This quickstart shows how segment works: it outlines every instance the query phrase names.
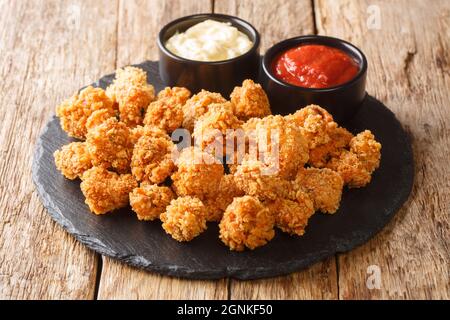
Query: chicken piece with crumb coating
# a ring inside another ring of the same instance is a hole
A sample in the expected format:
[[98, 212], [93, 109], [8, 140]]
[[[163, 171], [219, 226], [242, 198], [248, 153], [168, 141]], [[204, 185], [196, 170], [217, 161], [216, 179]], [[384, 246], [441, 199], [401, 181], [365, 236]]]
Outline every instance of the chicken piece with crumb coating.
[[130, 135], [130, 130], [123, 122], [119, 122], [116, 118], [109, 118], [108, 120], [88, 131], [86, 142], [87, 148], [92, 158], [93, 165], [115, 170], [119, 173], [128, 173], [130, 170], [130, 164], [133, 148], [133, 144]]
[[137, 183], [131, 174], [118, 174], [101, 167], [92, 167], [92, 168], [84, 172], [81, 178], [82, 181], [80, 185], [81, 190], [85, 197], [85, 202], [89, 207], [91, 211], [97, 215], [102, 214], [124, 207], [129, 204], [129, 194], [133, 189], [137, 187]]
[[142, 183], [139, 187], [135, 188], [129, 195], [130, 199], [130, 204], [133, 210], [136, 214], [139, 220], [150, 221], [157, 219], [159, 219], [161, 213], [165, 212], [166, 208], [169, 204], [175, 197], [174, 193], [172, 191], [169, 187], [155, 185], [157, 184]]
[[365, 168], [363, 164], [358, 158], [356, 154], [347, 150], [343, 150], [337, 155], [331, 158], [331, 159], [327, 164], [327, 168], [328, 168], [339, 173], [343, 180], [345, 184], [350, 188], [357, 188], [362, 187], [368, 184], [371, 180], [371, 173]]
[[87, 150], [86, 144], [83, 142], [73, 142], [63, 146], [60, 150], [55, 151], [54, 154], [55, 163], [58, 170], [68, 179], [73, 180], [82, 175], [86, 171], [92, 167], [92, 160]]
[[234, 198], [233, 202], [228, 206], [219, 225], [220, 231], [220, 240], [232, 250], [239, 251], [243, 251], [246, 247], [252, 250], [256, 248], [264, 245], [273, 238], [275, 234], [274, 230], [275, 218], [268, 208], [261, 203], [257, 198], [246, 195], [246, 196]]
[[181, 242], [184, 241], [190, 241], [207, 229], [206, 222], [206, 209], [201, 200], [197, 198], [188, 196], [180, 197], [171, 201], [169, 205], [167, 206], [166, 211], [161, 214], [160, 218], [163, 223], [161, 227], [176, 240]]
[[366, 170], [371, 173], [379, 167], [381, 155], [381, 144], [375, 140], [374, 136], [370, 130], [365, 130], [354, 137], [349, 143], [350, 147], [350, 151], [356, 154], [358, 158], [362, 163]]
[[241, 87], [235, 87], [233, 91], [230, 96], [231, 101], [233, 108], [233, 113], [241, 120], [246, 121], [251, 118], [255, 117], [260, 118], [270, 115], [271, 111], [269, 101], [267, 96], [265, 92], [262, 88], [260, 84], [254, 83], [252, 80], [248, 79], [244, 80]]
[[69, 136], [84, 140], [88, 131], [86, 126], [89, 118], [95, 111], [103, 110], [110, 115], [115, 115], [117, 112], [112, 100], [108, 97], [103, 89], [90, 86], [88, 86], [70, 98], [62, 102], [56, 109], [56, 114], [60, 119], [60, 123], [63, 130], [68, 133]]
[[195, 123], [197, 119], [208, 111], [210, 105], [217, 103], [225, 103], [226, 99], [222, 97], [219, 93], [215, 93], [203, 90], [198, 93], [194, 95], [189, 99], [186, 102], [182, 108], [183, 112], [183, 120], [182, 127], [192, 132], [194, 128]]

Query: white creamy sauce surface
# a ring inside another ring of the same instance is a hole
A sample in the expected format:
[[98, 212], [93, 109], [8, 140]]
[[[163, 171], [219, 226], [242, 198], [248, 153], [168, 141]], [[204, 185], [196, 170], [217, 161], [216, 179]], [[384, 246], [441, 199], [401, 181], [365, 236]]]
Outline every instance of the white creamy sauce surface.
[[241, 55], [249, 51], [253, 44], [249, 37], [228, 23], [219, 22], [214, 20], [206, 20], [191, 27], [182, 33], [177, 33], [170, 38], [165, 45], [169, 51], [183, 58], [199, 61], [217, 61], [230, 59]]

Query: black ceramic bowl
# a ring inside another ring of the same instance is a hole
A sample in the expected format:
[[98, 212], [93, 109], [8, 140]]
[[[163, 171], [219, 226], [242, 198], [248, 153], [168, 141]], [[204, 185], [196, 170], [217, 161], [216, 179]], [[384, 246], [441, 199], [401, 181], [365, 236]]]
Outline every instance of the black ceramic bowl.
[[[329, 111], [337, 122], [342, 123], [349, 119], [354, 115], [361, 105], [366, 95], [365, 89], [367, 69], [367, 60], [363, 53], [355, 46], [345, 41], [335, 38], [322, 36], [310, 35], [297, 37], [285, 40], [271, 47], [265, 54], [263, 59], [261, 79], [262, 84], [268, 95], [271, 103], [279, 113], [284, 114], [292, 113], [301, 108], [309, 104], [317, 104], [323, 107]], [[309, 44], [319, 44], [337, 48], [342, 50], [354, 58], [359, 65], [359, 71], [353, 79], [341, 85], [323, 89], [299, 87], [285, 82], [275, 77], [272, 71], [272, 63], [277, 56], [289, 48]]]
[[[186, 87], [195, 93], [203, 89], [215, 92], [219, 92], [226, 97], [230, 94], [234, 87], [241, 84], [243, 80], [248, 78], [255, 79], [258, 77], [259, 65], [259, 51], [260, 37], [258, 32], [252, 25], [245, 21], [236, 17], [219, 14], [198, 14], [187, 16], [173, 21], [164, 26], [159, 33], [157, 42], [159, 49], [159, 69], [160, 75], [166, 86], [181, 86]], [[247, 35], [253, 43], [252, 48], [244, 54], [231, 59], [211, 62], [197, 61], [186, 59], [175, 55], [166, 48], [165, 44], [168, 39], [177, 32], [182, 32], [194, 25], [208, 19], [210, 19], [222, 22], [229, 22], [240, 31]]]

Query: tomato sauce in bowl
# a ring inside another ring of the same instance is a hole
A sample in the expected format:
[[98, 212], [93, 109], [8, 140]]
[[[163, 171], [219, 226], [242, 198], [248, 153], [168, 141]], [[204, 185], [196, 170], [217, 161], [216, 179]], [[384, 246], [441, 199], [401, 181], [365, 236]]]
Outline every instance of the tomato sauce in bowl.
[[281, 53], [274, 59], [272, 67], [272, 72], [278, 79], [290, 84], [301, 87], [310, 88], [331, 88], [348, 82], [354, 78], [358, 73], [360, 69], [358, 64], [350, 55], [339, 49], [329, 46], [317, 44], [304, 44], [289, 49]]

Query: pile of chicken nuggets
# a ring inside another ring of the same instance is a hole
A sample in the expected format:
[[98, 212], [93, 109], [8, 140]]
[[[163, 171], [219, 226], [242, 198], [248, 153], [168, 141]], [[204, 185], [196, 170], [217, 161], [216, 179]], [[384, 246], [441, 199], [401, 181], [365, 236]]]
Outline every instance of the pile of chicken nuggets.
[[[326, 110], [316, 105], [309, 105], [288, 116], [272, 115], [268, 98], [261, 86], [248, 79], [232, 91], [229, 101], [220, 94], [203, 90], [193, 96], [188, 89], [179, 87], [165, 88], [156, 95], [153, 86], [147, 83], [147, 74], [139, 68], [126, 67], [117, 71], [115, 81], [105, 90], [90, 86], [73, 95], [56, 108], [62, 129], [79, 141], [70, 143], [54, 153], [56, 166], [67, 179], [81, 179], [80, 186], [90, 210], [96, 214], [104, 214], [130, 205], [139, 220], [161, 220], [163, 229], [177, 241], [190, 241], [206, 230], [208, 221], [219, 222], [221, 241], [233, 250], [254, 249], [265, 244], [274, 237], [276, 227], [289, 234], [300, 236], [304, 234], [310, 217], [317, 211], [331, 215], [338, 210], [344, 185], [350, 188], [363, 187], [370, 182], [372, 173], [379, 166], [381, 146], [368, 129], [355, 136], [337, 124]], [[229, 130], [241, 130], [244, 134], [244, 147], [230, 154], [225, 145]], [[188, 130], [196, 144], [180, 149], [169, 136], [180, 127]], [[217, 135], [208, 134], [213, 129], [223, 134], [224, 153], [220, 158], [207, 147], [217, 139]], [[262, 133], [276, 133], [276, 139], [261, 141]], [[257, 150], [258, 158], [250, 155], [250, 145]]]

